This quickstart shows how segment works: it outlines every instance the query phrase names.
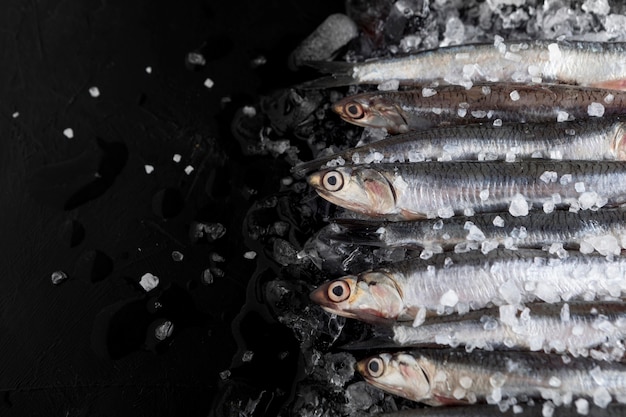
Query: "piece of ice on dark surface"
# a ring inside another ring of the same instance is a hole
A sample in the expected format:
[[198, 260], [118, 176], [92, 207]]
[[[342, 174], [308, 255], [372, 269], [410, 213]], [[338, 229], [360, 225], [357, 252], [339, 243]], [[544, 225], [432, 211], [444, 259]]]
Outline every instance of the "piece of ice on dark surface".
[[53, 285], [59, 285], [68, 279], [68, 275], [63, 271], [58, 270], [52, 273], [50, 278]]
[[156, 276], [150, 273], [146, 273], [140, 278], [139, 285], [147, 292], [154, 290], [159, 284], [159, 278]]
[[162, 341], [166, 339], [171, 336], [174, 330], [174, 325], [171, 321], [167, 320], [161, 324], [156, 327], [155, 332], [154, 334], [156, 339]]
[[189, 231], [189, 236], [192, 242], [195, 242], [204, 237], [210, 242], [214, 242], [224, 236], [226, 232], [226, 228], [220, 223], [213, 223], [197, 222], [197, 221], [191, 223]]
[[358, 35], [358, 31], [355, 23], [346, 15], [337, 13], [329, 16], [304, 40], [300, 44], [290, 55], [289, 61], [292, 68], [300, 66], [308, 61], [320, 61], [332, 59], [338, 51]]

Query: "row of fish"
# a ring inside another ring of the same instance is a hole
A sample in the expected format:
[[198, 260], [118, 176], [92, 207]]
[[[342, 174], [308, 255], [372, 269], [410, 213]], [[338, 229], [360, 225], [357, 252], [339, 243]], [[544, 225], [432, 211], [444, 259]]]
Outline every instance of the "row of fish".
[[[312, 87], [361, 84], [406, 85], [412, 89], [363, 93], [340, 100], [333, 108], [345, 121], [398, 135], [295, 166], [294, 173], [308, 176], [308, 182], [321, 197], [354, 213], [336, 221], [323, 234], [339, 245], [362, 245], [380, 248], [422, 248], [422, 256], [384, 265], [327, 282], [312, 292], [311, 298], [329, 312], [375, 325], [372, 338], [349, 344], [348, 349], [412, 348], [404, 352], [381, 353], [358, 362], [357, 369], [369, 383], [399, 396], [434, 406], [485, 402], [525, 412], [521, 404], [540, 399], [566, 416], [573, 403], [578, 413], [587, 414], [590, 401], [602, 409], [597, 415], [625, 411], [621, 405], [607, 405], [626, 402], [626, 366], [619, 361], [625, 353], [626, 305], [620, 300], [626, 293], [626, 259], [619, 256], [624, 245], [626, 187], [623, 108], [626, 73], [626, 45], [559, 41], [507, 42], [498, 37], [493, 44], [454, 46], [398, 58], [357, 63], [329, 63], [316, 66], [334, 74], [306, 85]], [[482, 415], [474, 407], [453, 415]]]

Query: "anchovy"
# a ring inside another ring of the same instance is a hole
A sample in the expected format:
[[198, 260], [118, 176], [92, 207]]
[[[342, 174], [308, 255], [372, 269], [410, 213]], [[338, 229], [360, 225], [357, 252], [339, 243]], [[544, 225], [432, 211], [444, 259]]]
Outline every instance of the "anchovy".
[[576, 212], [557, 210], [547, 213], [540, 211], [535, 211], [524, 217], [515, 217], [508, 213], [483, 213], [468, 217], [463, 216], [444, 219], [432, 219], [417, 221], [383, 222], [351, 219], [339, 219], [319, 231], [306, 246], [315, 247], [314, 242], [321, 238], [326, 241], [381, 247], [402, 247], [427, 249], [433, 252], [450, 251], [456, 248], [482, 248], [485, 252], [496, 247], [541, 248], [555, 244], [561, 244], [564, 249], [582, 250], [588, 252], [595, 249], [604, 255], [613, 254], [617, 256], [618, 252], [608, 252], [600, 244], [603, 239], [609, 239], [618, 250], [626, 247], [626, 209], [585, 210]]
[[353, 211], [375, 217], [385, 217], [391, 220], [410, 220], [437, 217], [449, 217], [466, 213], [496, 212], [509, 210], [513, 215], [526, 215], [529, 208], [550, 204], [560, 207], [581, 208], [586, 209], [604, 206], [615, 206], [626, 202], [626, 163], [619, 161], [527, 161], [511, 162], [430, 162], [387, 164], [378, 164], [366, 166], [340, 167], [319, 171], [309, 176], [308, 180], [320, 196], [333, 203]]
[[[542, 404], [529, 405], [525, 404], [516, 404], [508, 407], [505, 411], [499, 405], [477, 404], [472, 405], [449, 407], [435, 407], [408, 409], [398, 411], [376, 414], [375, 417], [495, 417], [545, 417]], [[552, 402], [547, 402], [545, 407], [552, 417], [580, 417], [584, 415], [592, 417], [622, 417], [626, 415], [626, 405], [622, 404], [610, 404], [605, 407], [599, 407], [586, 400], [584, 400], [575, 405], [566, 405], [554, 406]]]
[[469, 312], [463, 315], [452, 315], [427, 318], [418, 326], [399, 324], [388, 327], [377, 327], [374, 338], [349, 344], [343, 348], [356, 349], [415, 347], [431, 345], [464, 346], [469, 350], [476, 348], [489, 350], [498, 349], [567, 352], [575, 356], [588, 356], [589, 349], [600, 346], [605, 359], [621, 359], [623, 352], [623, 341], [626, 337], [626, 303], [619, 301], [607, 301], [603, 302], [573, 302], [552, 304], [544, 303], [530, 303], [523, 309], [510, 305]]
[[626, 363], [609, 362], [580, 357], [566, 360], [560, 355], [533, 352], [471, 351], [448, 349], [423, 349], [392, 354], [384, 353], [359, 361], [356, 367], [368, 383], [393, 394], [415, 401], [435, 406], [464, 403], [487, 402], [499, 403], [501, 399], [545, 398], [559, 405], [566, 398], [593, 398], [595, 403], [606, 404], [617, 399], [622, 400], [626, 389]]
[[467, 44], [422, 51], [415, 54], [393, 58], [372, 60], [358, 63], [334, 62], [310, 63], [319, 70], [332, 73], [332, 76], [305, 83], [304, 87], [314, 88], [356, 84], [379, 84], [388, 80], [396, 80], [401, 84], [421, 84], [435, 80], [451, 84], [469, 86], [474, 82], [484, 81], [493, 82], [555, 82], [618, 89], [624, 88], [626, 76], [626, 44], [576, 41], [531, 40], [527, 41], [504, 41], [498, 37], [493, 44]]
[[343, 120], [356, 125], [374, 128], [384, 128], [391, 134], [403, 133], [413, 130], [423, 130], [437, 126], [469, 124], [483, 122], [500, 124], [502, 122], [537, 122], [552, 121], [556, 122], [624, 114], [626, 103], [626, 92], [566, 85], [492, 84], [482, 84], [466, 89], [461, 86], [450, 86], [428, 87], [399, 91], [368, 92], [347, 97], [333, 104], [332, 108]]
[[389, 137], [370, 144], [346, 150], [333, 155], [304, 163], [293, 168], [293, 172], [300, 174], [312, 170], [339, 164], [357, 165], [375, 163], [415, 162], [434, 160], [502, 160], [513, 157], [520, 159], [540, 158], [547, 159], [580, 160], [626, 160], [626, 122], [613, 118], [602, 118], [593, 120], [578, 120], [566, 123], [551, 122], [522, 124], [512, 123], [496, 127], [489, 125], [471, 125], [460, 127], [443, 127]]
[[495, 250], [485, 255], [476, 252], [441, 254], [435, 255], [427, 260], [409, 259], [355, 275], [349, 275], [323, 284], [311, 293], [310, 298], [329, 312], [371, 323], [392, 324], [396, 321], [414, 321], [427, 315], [461, 313], [494, 305], [515, 305], [535, 301], [551, 303], [573, 300], [589, 300], [623, 296], [626, 291], [626, 257], [616, 257], [612, 260], [596, 255], [586, 255], [571, 251], [564, 259], [554, 257], [541, 250]]

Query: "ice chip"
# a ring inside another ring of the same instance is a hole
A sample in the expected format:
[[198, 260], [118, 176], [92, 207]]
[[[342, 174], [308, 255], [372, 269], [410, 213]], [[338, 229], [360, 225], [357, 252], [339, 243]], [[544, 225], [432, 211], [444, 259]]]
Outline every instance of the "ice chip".
[[545, 202], [544, 202], [542, 207], [544, 212], [547, 213], [552, 213], [555, 209], [555, 203], [552, 201], [547, 201]]
[[521, 294], [515, 282], [511, 280], [507, 280], [506, 282], [501, 285], [498, 289], [500, 296], [509, 304], [515, 305], [521, 303]]
[[516, 90], [514, 90], [509, 94], [512, 101], [518, 101], [520, 99], [520, 95], [518, 91]]
[[458, 303], [459, 299], [458, 295], [457, 294], [454, 290], [448, 290], [448, 291], [444, 293], [441, 297], [439, 301], [440, 304], [447, 307], [453, 307]]
[[427, 312], [426, 308], [421, 307], [418, 311], [412, 324], [413, 327], [417, 327], [424, 323], [426, 316]]
[[561, 52], [557, 43], [553, 43], [548, 45], [549, 56], [549, 60], [554, 63], [556, 64], [560, 64], [561, 56]]
[[605, 109], [603, 105], [601, 103], [593, 102], [588, 106], [587, 111], [588, 115], [594, 117], [601, 117], [604, 115]]
[[565, 174], [563, 175], [562, 175], [559, 181], [561, 185], [565, 185], [571, 183], [572, 179], [572, 175], [570, 174]]
[[399, 87], [399, 80], [388, 80], [381, 83], [377, 86], [378, 90], [383, 91], [397, 91]]
[[67, 128], [63, 130], [64, 137], [65, 135], [68, 139], [72, 139], [74, 136], [74, 132], [72, 128]]
[[540, 175], [540, 180], [546, 183], [556, 182], [558, 178], [558, 174], [556, 172], [552, 171], [545, 171]]
[[519, 217], [528, 215], [529, 211], [529, 205], [525, 198], [520, 193], [516, 193], [513, 197], [510, 204], [509, 209], [510, 214], [515, 217]]
[[68, 279], [68, 275], [63, 271], [58, 270], [52, 273], [50, 278], [53, 285], [58, 285], [62, 283]]
[[505, 223], [503, 218], [499, 216], [496, 216], [493, 220], [493, 222], [494, 226], [499, 227], [504, 227]]
[[582, 398], [578, 398], [574, 403], [576, 408], [576, 412], [581, 415], [587, 415], [589, 412], [589, 403], [586, 399]]
[[214, 85], [214, 81], [212, 79], [208, 78], [206, 78], [203, 84], [207, 89], [211, 89]]
[[552, 417], [554, 413], [555, 407], [553, 403], [549, 401], [546, 402], [542, 404], [542, 417]]
[[150, 273], [145, 273], [141, 278], [139, 283], [143, 289], [147, 292], [151, 291], [152, 290], [158, 286], [159, 282], [159, 278], [156, 276]]
[[567, 112], [563, 111], [558, 111], [557, 116], [557, 122], [564, 122], [568, 120], [569, 119], [569, 115]]
[[584, 12], [596, 14], [600, 16], [607, 16], [610, 12], [610, 6], [608, 0], [585, 0], [581, 7]]
[[467, 235], [466, 239], [468, 240], [477, 241], [481, 241], [485, 240], [485, 236], [483, 232], [476, 226], [472, 224], [469, 229], [468, 235]]
[[614, 95], [610, 93], [609, 93], [604, 97], [603, 101], [608, 104], [611, 104], [614, 100]]
[[602, 408], [606, 408], [607, 406], [612, 400], [611, 394], [608, 391], [604, 386], [602, 386], [595, 389], [593, 393], [593, 400], [594, 404]]
[[502, 126], [502, 119], [501, 119], [498, 118], [493, 121], [493, 126], [498, 127]]
[[452, 207], [451, 208], [450, 206], [441, 208], [437, 211], [437, 215], [442, 218], [449, 218], [454, 216], [454, 211]]
[[436, 90], [432, 88], [424, 87], [422, 90], [422, 96], [425, 97], [429, 97], [433, 96], [437, 94], [437, 90]]

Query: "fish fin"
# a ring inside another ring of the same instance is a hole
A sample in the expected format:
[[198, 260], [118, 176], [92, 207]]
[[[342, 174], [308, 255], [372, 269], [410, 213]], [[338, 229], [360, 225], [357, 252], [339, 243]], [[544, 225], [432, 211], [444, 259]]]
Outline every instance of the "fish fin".
[[611, 80], [603, 81], [591, 84], [591, 87], [605, 89], [617, 90], [626, 91], [626, 79], [618, 79], [616, 80]]
[[323, 77], [305, 82], [299, 85], [300, 88], [310, 89], [327, 88], [337, 87], [358, 84], [357, 80], [352, 75], [354, 64], [340, 61], [308, 61], [303, 64], [314, 69], [321, 73], [330, 74], [329, 76]]

